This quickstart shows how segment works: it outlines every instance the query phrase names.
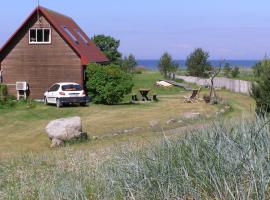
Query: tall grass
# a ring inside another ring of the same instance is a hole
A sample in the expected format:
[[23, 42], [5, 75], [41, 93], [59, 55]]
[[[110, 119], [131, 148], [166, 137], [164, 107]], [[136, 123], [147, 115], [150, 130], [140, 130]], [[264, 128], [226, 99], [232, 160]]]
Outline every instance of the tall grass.
[[68, 150], [64, 153], [58, 153], [53, 156], [29, 156], [3, 161], [0, 166], [0, 197], [12, 199], [129, 199], [270, 199], [270, 193], [269, 183], [270, 177], [270, 128], [267, 118], [259, 118], [253, 121], [223, 122], [217, 122], [206, 128], [188, 131], [185, 137], [164, 138], [160, 144], [153, 144], [146, 148], [138, 150], [129, 150], [123, 149], [119, 152], [115, 153], [113, 157], [100, 162], [93, 161], [90, 152], [76, 152]]

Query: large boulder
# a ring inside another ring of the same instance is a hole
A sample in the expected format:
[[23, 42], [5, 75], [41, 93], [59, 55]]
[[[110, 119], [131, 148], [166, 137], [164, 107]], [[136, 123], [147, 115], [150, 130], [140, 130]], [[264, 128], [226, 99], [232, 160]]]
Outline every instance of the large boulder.
[[52, 141], [52, 143], [51, 147], [61, 146], [65, 141], [68, 141], [74, 139], [78, 139], [85, 138], [87, 137], [86, 133], [83, 133], [82, 128], [82, 123], [80, 117], [72, 117], [68, 118], [64, 118], [51, 121], [49, 123], [46, 127], [46, 131], [49, 137]]

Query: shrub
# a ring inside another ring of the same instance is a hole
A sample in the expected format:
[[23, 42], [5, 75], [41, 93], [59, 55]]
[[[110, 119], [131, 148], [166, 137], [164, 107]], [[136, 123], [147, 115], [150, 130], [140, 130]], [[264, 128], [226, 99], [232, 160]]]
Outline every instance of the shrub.
[[235, 78], [240, 74], [240, 70], [239, 67], [235, 66], [231, 71], [231, 74], [233, 78]]
[[6, 85], [2, 84], [0, 84], [0, 100], [7, 97], [8, 93], [8, 90]]
[[141, 73], [145, 72], [149, 70], [143, 67], [136, 67], [133, 72], [133, 74], [143, 74]]
[[223, 68], [224, 76], [228, 78], [229, 78], [232, 71], [232, 68], [230, 64], [229, 63], [225, 63], [225, 66]]
[[252, 83], [252, 88], [251, 93], [256, 102], [256, 110], [257, 114], [259, 114], [270, 113], [270, 60], [266, 59], [256, 64], [254, 67], [255, 82]]
[[187, 59], [186, 63], [188, 75], [192, 76], [203, 77], [208, 77], [209, 75], [208, 71], [209, 72], [212, 69], [211, 64], [208, 60], [209, 56], [209, 53], [200, 48], [196, 48], [187, 58]]
[[95, 103], [108, 104], [116, 104], [122, 101], [123, 97], [131, 92], [133, 85], [132, 76], [129, 74], [121, 70], [119, 66], [113, 65], [103, 66], [99, 64], [90, 64], [87, 68], [87, 81], [86, 86], [89, 93], [92, 96]]
[[210, 103], [211, 100], [210, 95], [208, 95], [204, 94], [203, 97], [203, 98], [206, 103]]

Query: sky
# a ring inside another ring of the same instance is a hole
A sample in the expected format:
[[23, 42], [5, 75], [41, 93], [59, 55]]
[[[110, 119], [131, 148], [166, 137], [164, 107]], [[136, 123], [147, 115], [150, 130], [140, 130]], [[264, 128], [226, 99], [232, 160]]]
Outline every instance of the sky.
[[[209, 52], [211, 59], [243, 59], [247, 60], [260, 59], [266, 55], [270, 55], [270, 0], [40, 0], [40, 5], [72, 17], [81, 27], [86, 33], [90, 37], [97, 34], [103, 34], [112, 36], [121, 41], [120, 51], [125, 55], [132, 53], [138, 59], [157, 59], [165, 52], [170, 53], [174, 59], [184, 59], [196, 48], [200, 47]], [[37, 0], [2, 0], [0, 10], [0, 48], [28, 16], [37, 5]]]

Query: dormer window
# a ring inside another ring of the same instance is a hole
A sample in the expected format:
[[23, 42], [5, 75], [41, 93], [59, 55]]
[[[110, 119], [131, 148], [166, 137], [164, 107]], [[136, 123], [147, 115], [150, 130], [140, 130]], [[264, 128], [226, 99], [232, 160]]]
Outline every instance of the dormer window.
[[29, 44], [50, 44], [51, 42], [51, 29], [47, 28], [31, 28], [29, 31]]

